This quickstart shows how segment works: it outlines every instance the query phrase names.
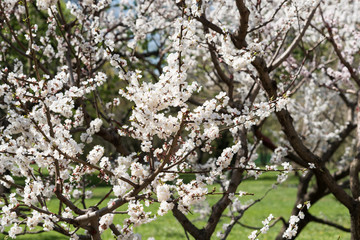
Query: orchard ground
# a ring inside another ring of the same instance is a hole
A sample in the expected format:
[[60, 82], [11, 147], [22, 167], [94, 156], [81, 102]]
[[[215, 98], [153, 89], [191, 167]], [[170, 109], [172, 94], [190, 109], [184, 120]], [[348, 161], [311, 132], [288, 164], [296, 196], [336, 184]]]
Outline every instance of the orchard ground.
[[[291, 209], [295, 200], [297, 188], [296, 183], [296, 176], [292, 175], [288, 180], [269, 192], [264, 200], [258, 203], [247, 211], [240, 220], [240, 223], [255, 227], [262, 227], [261, 220], [266, 218], [271, 213], [276, 218], [282, 216], [286, 219], [289, 218]], [[154, 236], [156, 240], [182, 239], [186, 239], [184, 230], [170, 212], [163, 216], [158, 216], [157, 220], [140, 226], [135, 228], [135, 232], [140, 234], [144, 240]], [[310, 213], [320, 218], [325, 219], [349, 228], [350, 224], [347, 214], [347, 209], [343, 206], [332, 196], [328, 195], [315, 205], [311, 206]], [[255, 194], [252, 196], [245, 196], [241, 197], [241, 202], [245, 204], [254, 199], [261, 198], [267, 190], [271, 189], [276, 180], [276, 174], [272, 173], [265, 173], [257, 180], [250, 179], [245, 181], [240, 185], [239, 190]], [[350, 234], [322, 224], [313, 223], [308, 225], [304, 231], [298, 237], [299, 240], [331, 240], [350, 239]], [[54, 232], [46, 232], [35, 235], [18, 236], [17, 239], [22, 240], [32, 239], [45, 240], [58, 240], [69, 239], [65, 236]], [[88, 206], [99, 202], [102, 197], [109, 192], [110, 188], [100, 183], [100, 187], [95, 188], [93, 192], [93, 198], [87, 201]], [[254, 230], [237, 225], [234, 228], [227, 239], [231, 240], [239, 239], [239, 236], [248, 236]], [[281, 220], [270, 229], [268, 233], [259, 237], [259, 239], [266, 240], [270, 240], [274, 239], [282, 226]], [[193, 212], [187, 215], [198, 228], [204, 227], [205, 221], [199, 219], [199, 214]], [[207, 196], [207, 200], [211, 206], [219, 199], [219, 195]], [[216, 232], [221, 230], [222, 225], [230, 222], [229, 218], [223, 217], [218, 225]], [[116, 224], [122, 224], [125, 215], [116, 215], [114, 222]], [[105, 240], [114, 238], [108, 229], [101, 237]], [[48, 202], [50, 209], [56, 209], [58, 206], [54, 199]], [[154, 204], [145, 210], [148, 211], [156, 212], [158, 208], [158, 204]], [[209, 188], [209, 191], [214, 187], [220, 188], [217, 184]], [[124, 206], [118, 210], [126, 210], [128, 206]], [[76, 204], [81, 208], [81, 201]], [[0, 239], [7, 239], [2, 234]], [[106, 201], [99, 206], [105, 206]], [[189, 239], [194, 239], [189, 235]], [[215, 234], [212, 238], [216, 239]]]

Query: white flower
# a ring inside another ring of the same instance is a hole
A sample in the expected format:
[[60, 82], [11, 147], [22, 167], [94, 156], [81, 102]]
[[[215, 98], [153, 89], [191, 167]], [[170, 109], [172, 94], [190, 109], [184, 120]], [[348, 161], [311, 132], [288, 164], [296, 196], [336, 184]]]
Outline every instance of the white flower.
[[92, 121], [91, 121], [89, 129], [87, 131], [88, 134], [91, 135], [92, 135], [100, 131], [100, 129], [103, 123], [101, 119], [97, 118]]
[[[9, 182], [14, 183], [14, 182], [13, 178], [9, 175], [4, 175], [3, 178]], [[9, 188], [12, 186], [6, 182], [0, 180], [1, 183], [4, 187]]]
[[41, 10], [46, 10], [51, 7], [51, 6], [56, 4], [56, 0], [38, 0], [36, 1], [37, 7]]
[[27, 225], [31, 230], [35, 228], [38, 224], [40, 222], [44, 219], [43, 218], [39, 212], [35, 211], [32, 212], [32, 217], [28, 217], [27, 220]]
[[100, 160], [104, 153], [104, 148], [102, 146], [98, 145], [94, 146], [93, 150], [90, 151], [87, 157], [88, 161], [92, 164], [98, 164], [96, 163]]
[[256, 236], [257, 238], [257, 230], [254, 231], [247, 237], [251, 240], [257, 240]]
[[85, 197], [86, 199], [90, 199], [91, 198], [93, 194], [91, 190], [87, 190], [86, 192], [85, 190]]
[[50, 219], [46, 219], [45, 218], [43, 227], [44, 231], [49, 231], [53, 230], [54, 226], [54, 224]]
[[274, 150], [274, 154], [271, 157], [270, 162], [273, 163], [280, 163], [284, 156], [285, 157], [287, 154], [288, 149], [284, 147], [278, 146], [280, 147], [278, 147]]
[[161, 185], [158, 185], [156, 191], [158, 200], [161, 202], [166, 201], [170, 198], [171, 194], [169, 189], [169, 185], [165, 184]]
[[285, 109], [287, 104], [288, 104], [289, 100], [286, 98], [280, 98], [276, 99], [276, 111], [282, 111], [280, 110]]
[[101, 86], [106, 80], [107, 79], [107, 75], [105, 73], [99, 72], [98, 72], [94, 79], [95, 82], [97, 86]]
[[293, 170], [291, 169], [293, 169], [291, 164], [289, 162], [285, 162], [281, 164], [284, 168], [284, 170], [291, 171]]
[[153, 219], [150, 219], [150, 212], [148, 213], [144, 212], [144, 208], [142, 204], [136, 201], [130, 201], [128, 205], [128, 215], [130, 216], [129, 220], [134, 223], [134, 226], [137, 226], [144, 223], [150, 222]]
[[232, 65], [235, 71], [238, 71], [244, 68], [248, 65], [249, 65], [251, 61], [249, 61], [246, 59], [242, 57], [236, 57], [234, 61], [233, 60]]
[[99, 225], [99, 231], [102, 232], [108, 228], [113, 222], [114, 214], [106, 214], [100, 218]]
[[289, 222], [290, 225], [293, 225], [297, 223], [300, 219], [298, 216], [291, 216]]
[[63, 93], [59, 93], [49, 99], [49, 102], [51, 102], [49, 109], [54, 112], [62, 115], [67, 118], [70, 118], [73, 114], [72, 110], [74, 107], [74, 103], [72, 98], [64, 96]]
[[108, 171], [111, 167], [111, 164], [108, 157], [102, 157], [100, 161], [100, 162], [99, 166], [104, 169], [108, 169]]
[[80, 190], [76, 189], [73, 191], [73, 196], [75, 199], [79, 199], [81, 197], [82, 193]]
[[64, 210], [63, 214], [62, 212], [62, 217], [67, 218], [72, 218], [73, 216], [71, 209], [68, 207], [67, 206]]
[[22, 231], [22, 227], [18, 226], [18, 224], [14, 224], [11, 228], [9, 232], [9, 236], [12, 238], [16, 238], [16, 234], [20, 234]]
[[72, 236], [71, 234], [70, 240], [79, 240], [79, 236], [77, 234], [73, 234]]
[[92, 142], [93, 141], [93, 137], [87, 133], [82, 133], [80, 136], [80, 140], [83, 142], [88, 144]]
[[173, 209], [174, 205], [173, 203], [169, 203], [165, 201], [162, 201], [160, 204], [160, 206], [157, 213], [158, 213], [158, 215], [162, 216], [168, 212], [168, 211]]
[[139, 177], [143, 177], [146, 173], [146, 172], [143, 166], [138, 162], [133, 162], [130, 167], [132, 176]]
[[209, 140], [213, 140], [218, 137], [219, 137], [219, 130], [218, 126], [214, 126], [214, 125], [210, 127], [205, 129], [204, 132], [204, 136], [208, 137]]
[[113, 186], [113, 191], [115, 196], [119, 197], [123, 197], [127, 190], [128, 190], [124, 184], [120, 185], [117, 185]]
[[150, 152], [150, 150], [152, 146], [152, 145], [151, 141], [143, 141], [141, 144], [141, 150], [145, 152]]

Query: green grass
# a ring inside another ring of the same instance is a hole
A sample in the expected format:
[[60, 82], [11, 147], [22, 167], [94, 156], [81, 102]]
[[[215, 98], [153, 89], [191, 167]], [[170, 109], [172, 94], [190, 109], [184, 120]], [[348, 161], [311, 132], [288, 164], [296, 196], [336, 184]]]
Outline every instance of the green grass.
[[[261, 227], [262, 225], [261, 221], [265, 219], [270, 213], [277, 217], [282, 216], [287, 219], [293, 206], [296, 194], [296, 179], [293, 177], [286, 182], [269, 192], [265, 199], [248, 210], [244, 215], [240, 222], [247, 225]], [[135, 232], [140, 233], [143, 240], [153, 236], [157, 240], [186, 239], [184, 231], [180, 224], [174, 218], [170, 212], [164, 216], [159, 216], [156, 221], [140, 226], [135, 228]], [[316, 204], [310, 208], [310, 212], [316, 216], [329, 220], [342, 225], [346, 227], [350, 227], [349, 216], [346, 208], [344, 207], [331, 196], [327, 196]], [[306, 227], [298, 238], [301, 240], [309, 240], [350, 239], [349, 234], [321, 224], [311, 223]], [[274, 175], [268, 173], [263, 175], [258, 181], [250, 180], [245, 181], [240, 185], [239, 190], [255, 194], [252, 196], [245, 196], [240, 199], [243, 204], [253, 199], [260, 198], [269, 189], [276, 180]], [[55, 240], [69, 239], [60, 234], [48, 232], [33, 236], [20, 236], [16, 239], [34, 239], [44, 240], [48, 239]], [[228, 239], [248, 239], [247, 237], [253, 230], [236, 225], [233, 229]], [[104, 185], [94, 191], [94, 198], [88, 201], [89, 205], [97, 203], [110, 189]], [[265, 235], [260, 235], [259, 239], [269, 240], [274, 239], [281, 227], [281, 223], [279, 222]], [[204, 226], [205, 220], [198, 220], [200, 215], [188, 213], [188, 218], [194, 221], [195, 225], [200, 228]], [[219, 224], [213, 238], [216, 239], [216, 232], [219, 231], [224, 223], [229, 223], [230, 219], [222, 218]], [[126, 216], [116, 215], [114, 223], [122, 225], [123, 221]], [[208, 196], [207, 200], [210, 205], [214, 204], [220, 196]], [[108, 229], [102, 236], [105, 239], [114, 239]], [[145, 211], [151, 211], [156, 213], [158, 204], [153, 204]], [[48, 203], [50, 209], [56, 209], [57, 202], [53, 200]], [[120, 210], [125, 210], [127, 206], [123, 206]], [[2, 235], [1, 239], [5, 238]]]

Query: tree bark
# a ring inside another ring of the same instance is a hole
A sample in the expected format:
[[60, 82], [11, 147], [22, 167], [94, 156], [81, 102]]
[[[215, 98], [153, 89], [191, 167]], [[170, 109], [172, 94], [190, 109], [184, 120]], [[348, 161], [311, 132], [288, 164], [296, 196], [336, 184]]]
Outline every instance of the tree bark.
[[360, 193], [360, 183], [359, 179], [360, 161], [360, 105], [360, 91], [358, 95], [356, 111], [357, 111], [356, 115], [357, 125], [357, 135], [356, 133], [357, 142], [356, 151], [357, 149], [356, 155], [354, 159], [350, 165], [350, 188], [352, 195], [354, 199], [354, 207], [351, 209], [349, 209], [351, 220], [351, 240], [360, 240], [360, 207], [359, 203]]
[[351, 240], [360, 240], [360, 207], [359, 202], [357, 202], [353, 210], [350, 211], [351, 221]]

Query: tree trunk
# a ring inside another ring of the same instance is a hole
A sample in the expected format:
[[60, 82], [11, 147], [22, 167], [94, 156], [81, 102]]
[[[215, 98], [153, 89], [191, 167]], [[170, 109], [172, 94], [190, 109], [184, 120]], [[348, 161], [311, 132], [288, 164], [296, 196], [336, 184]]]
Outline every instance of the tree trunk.
[[358, 202], [356, 205], [356, 206], [353, 211], [350, 211], [351, 221], [351, 240], [360, 240], [360, 206]]
[[99, 219], [96, 219], [91, 222], [91, 226], [92, 228], [90, 233], [91, 235], [91, 239], [94, 240], [101, 240], [101, 235], [99, 231]]
[[360, 240], [360, 207], [359, 203], [360, 193], [360, 182], [359, 178], [360, 162], [360, 92], [358, 92], [357, 107], [356, 119], [357, 121], [357, 135], [356, 133], [357, 147], [356, 145], [357, 150], [356, 155], [350, 165], [350, 174], [349, 172], [350, 180], [350, 188], [354, 201], [353, 207], [349, 209], [351, 220], [351, 240]]

